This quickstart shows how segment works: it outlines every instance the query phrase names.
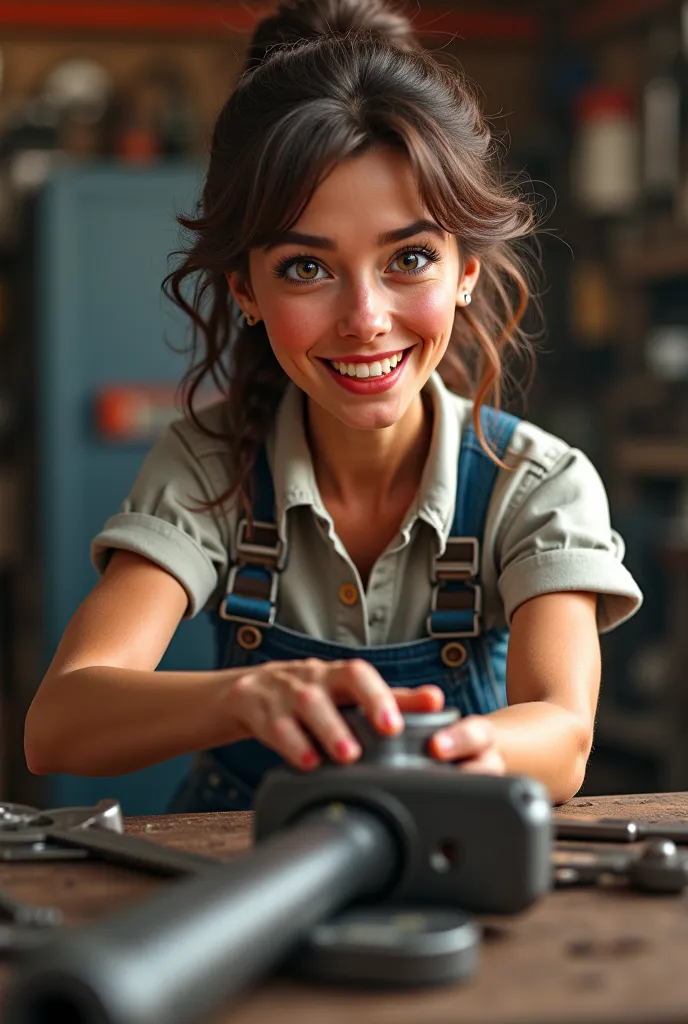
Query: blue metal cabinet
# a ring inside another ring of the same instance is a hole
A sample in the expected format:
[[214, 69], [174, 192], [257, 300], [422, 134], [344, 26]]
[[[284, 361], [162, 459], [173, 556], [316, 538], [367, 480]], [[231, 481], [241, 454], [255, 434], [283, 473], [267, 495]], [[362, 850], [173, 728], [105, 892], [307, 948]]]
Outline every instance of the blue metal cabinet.
[[[200, 185], [200, 170], [194, 165], [164, 165], [151, 171], [99, 166], [63, 170], [47, 183], [37, 205], [37, 290], [39, 392], [40, 507], [44, 602], [42, 639], [46, 667], [73, 612], [97, 580], [89, 558], [90, 541], [127, 494], [146, 453], [148, 445], [114, 444], [100, 437], [93, 422], [93, 402], [98, 389], [113, 382], [152, 386], [178, 384], [185, 369], [185, 357], [171, 351], [187, 338], [187, 323], [160, 291], [169, 253], [180, 247], [180, 232], [174, 214], [192, 211]], [[111, 780], [50, 775], [47, 780], [47, 805], [87, 804], [105, 796], [119, 799], [126, 814], [162, 813], [189, 760], [182, 758]], [[213, 635], [207, 615], [181, 625], [160, 667], [203, 670], [213, 666]]]

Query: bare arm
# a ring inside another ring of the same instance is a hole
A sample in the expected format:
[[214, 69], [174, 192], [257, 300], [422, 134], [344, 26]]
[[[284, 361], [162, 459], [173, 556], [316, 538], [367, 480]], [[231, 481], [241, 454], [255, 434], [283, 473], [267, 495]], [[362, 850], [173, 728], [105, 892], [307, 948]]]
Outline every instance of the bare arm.
[[443, 759], [469, 758], [465, 766], [469, 770], [498, 770], [535, 777], [548, 786], [553, 802], [562, 803], [573, 797], [582, 784], [592, 743], [595, 714], [599, 692], [601, 671], [595, 593], [550, 593], [532, 599], [519, 606], [512, 619], [507, 668], [508, 706], [481, 718], [471, 715], [450, 730], [452, 746], [441, 750], [435, 738], [435, 754]]
[[518, 608], [513, 616], [507, 666], [507, 689], [509, 706], [489, 716], [497, 729], [497, 745], [509, 773], [526, 773], [542, 780], [549, 788], [554, 802], [561, 803], [573, 797], [582, 784], [591, 747], [601, 674], [600, 646], [596, 621], [596, 595], [588, 593], [555, 593], [532, 599]]
[[155, 671], [186, 609], [188, 596], [178, 581], [150, 561], [134, 554], [117, 550], [112, 557], [101, 580], [74, 615], [29, 710], [25, 728], [25, 753], [29, 769], [38, 774], [61, 772], [96, 776], [128, 773], [178, 755], [233, 739], [227, 732], [227, 717], [217, 714], [230, 672], [159, 672]]
[[308, 732], [319, 739], [333, 759], [344, 764], [360, 756], [360, 749], [337, 708], [337, 703], [360, 703], [381, 733], [395, 733], [404, 726], [398, 711], [430, 708], [442, 703], [442, 694], [432, 687], [390, 689], [374, 668], [358, 658], [343, 662], [306, 661], [272, 662], [252, 668], [194, 672], [155, 672], [187, 606], [187, 594], [176, 580], [147, 559], [119, 551], [113, 555], [104, 576], [73, 617], [26, 718], [25, 752], [29, 769], [38, 774], [58, 772], [96, 776], [125, 774], [181, 754], [254, 736], [300, 767], [315, 767], [318, 758]]

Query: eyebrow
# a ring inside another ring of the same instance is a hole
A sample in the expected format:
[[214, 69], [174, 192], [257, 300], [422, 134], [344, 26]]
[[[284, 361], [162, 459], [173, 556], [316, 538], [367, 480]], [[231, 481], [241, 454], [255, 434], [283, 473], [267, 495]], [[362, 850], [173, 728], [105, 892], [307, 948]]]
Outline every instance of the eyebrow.
[[[263, 247], [263, 251], [267, 253], [276, 247], [287, 244], [297, 244], [311, 248], [317, 248], [329, 251], [336, 251], [337, 247], [336, 243], [333, 239], [323, 236], [305, 234], [294, 231], [285, 231], [274, 238]], [[380, 234], [377, 239], [378, 246], [383, 246], [395, 243], [425, 231], [444, 238], [445, 232], [434, 222], [427, 219], [420, 219], [404, 227]]]

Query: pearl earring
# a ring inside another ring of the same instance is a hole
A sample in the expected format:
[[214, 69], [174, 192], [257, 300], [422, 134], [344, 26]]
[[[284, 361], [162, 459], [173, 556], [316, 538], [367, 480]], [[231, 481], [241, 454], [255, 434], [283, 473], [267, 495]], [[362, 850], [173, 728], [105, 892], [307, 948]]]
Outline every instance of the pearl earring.
[[463, 295], [464, 303], [467, 306], [471, 304], [472, 298], [471, 294], [469, 291], [465, 291]]
[[245, 321], [248, 326], [254, 326], [256, 322], [256, 318], [250, 313], [244, 313], [244, 317]]

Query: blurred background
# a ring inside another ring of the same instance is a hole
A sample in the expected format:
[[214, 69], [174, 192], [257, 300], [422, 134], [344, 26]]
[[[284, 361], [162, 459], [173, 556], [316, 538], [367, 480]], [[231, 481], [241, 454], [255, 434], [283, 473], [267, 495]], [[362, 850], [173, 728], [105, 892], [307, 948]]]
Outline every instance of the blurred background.
[[[35, 778], [26, 769], [22, 748], [23, 717], [67, 622], [96, 579], [89, 561], [89, 541], [125, 496], [148, 447], [177, 410], [174, 390], [185, 368], [185, 326], [159, 293], [169, 254], [180, 242], [174, 214], [192, 209], [198, 191], [209, 132], [238, 72], [252, 27], [270, 5], [215, 0], [2, 0], [0, 9], [0, 797], [45, 806], [89, 803], [104, 795], [119, 798], [126, 814], [161, 812], [186, 766], [185, 758], [119, 779]], [[673, 0], [487, 0], [479, 5], [447, 0], [413, 0], [414, 21], [425, 43], [440, 59], [459, 60], [480, 88], [510, 171], [527, 175], [543, 218], [540, 245], [544, 270], [541, 300], [548, 332], [538, 339], [538, 375], [526, 402], [515, 395], [511, 406], [588, 453], [608, 487], [614, 523], [627, 542], [627, 563], [645, 592], [645, 606], [633, 621], [604, 639], [604, 679], [595, 746], [585, 787], [587, 793], [688, 789], [688, 2]], [[183, 624], [164, 661], [166, 668], [210, 668], [213, 650], [207, 621]]]

